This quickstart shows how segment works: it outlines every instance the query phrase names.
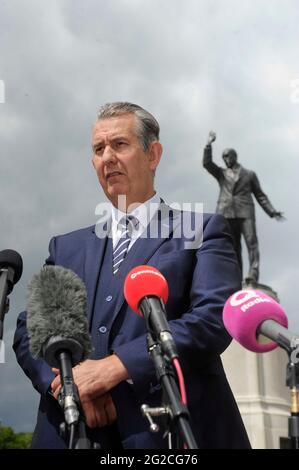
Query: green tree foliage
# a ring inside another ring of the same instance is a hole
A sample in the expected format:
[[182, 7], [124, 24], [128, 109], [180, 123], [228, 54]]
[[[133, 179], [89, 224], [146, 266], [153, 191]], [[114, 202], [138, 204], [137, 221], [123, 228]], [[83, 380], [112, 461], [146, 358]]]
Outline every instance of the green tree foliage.
[[12, 428], [3, 426], [0, 422], [0, 449], [29, 449], [31, 444], [32, 437], [32, 433], [15, 433]]

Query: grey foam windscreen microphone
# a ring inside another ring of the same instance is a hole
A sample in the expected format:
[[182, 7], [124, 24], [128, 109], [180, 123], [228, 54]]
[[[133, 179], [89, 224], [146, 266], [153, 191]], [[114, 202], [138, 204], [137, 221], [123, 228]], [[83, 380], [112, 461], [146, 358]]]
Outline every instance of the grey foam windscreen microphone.
[[71, 270], [58, 266], [45, 266], [39, 273], [33, 277], [28, 287], [27, 318], [27, 327], [30, 339], [30, 350], [34, 356], [45, 359], [47, 363], [53, 367], [59, 367], [58, 353], [62, 350], [70, 351], [73, 366], [87, 358], [91, 350], [91, 345], [86, 314], [87, 308], [87, 297], [85, 285], [79, 277]]

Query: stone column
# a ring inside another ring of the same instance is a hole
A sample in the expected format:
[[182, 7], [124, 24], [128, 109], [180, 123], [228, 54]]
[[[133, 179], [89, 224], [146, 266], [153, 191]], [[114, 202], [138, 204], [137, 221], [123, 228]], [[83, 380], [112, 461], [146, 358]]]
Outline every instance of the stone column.
[[289, 389], [285, 384], [286, 376], [287, 354], [279, 348], [269, 353], [259, 354], [248, 351], [233, 340], [230, 346], [223, 354], [222, 358], [226, 374], [238, 405], [253, 448], [260, 449], [279, 449], [279, 437], [288, 437], [288, 417], [290, 413], [290, 394]]

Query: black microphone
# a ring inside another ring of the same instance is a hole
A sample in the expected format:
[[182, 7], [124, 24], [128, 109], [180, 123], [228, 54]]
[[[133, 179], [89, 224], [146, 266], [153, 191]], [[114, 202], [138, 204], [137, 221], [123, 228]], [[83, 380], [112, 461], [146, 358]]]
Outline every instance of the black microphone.
[[62, 386], [59, 401], [64, 410], [65, 420], [68, 425], [78, 424], [80, 404], [78, 391], [73, 379], [72, 367], [87, 358], [91, 350], [91, 346], [86, 315], [87, 305], [87, 298], [85, 286], [79, 277], [72, 271], [59, 266], [45, 266], [38, 275], [34, 276], [28, 288], [27, 319], [27, 327], [30, 339], [30, 350], [34, 356], [44, 359], [50, 366], [59, 368]]
[[20, 254], [13, 250], [7, 249], [0, 252], [0, 341], [3, 337], [3, 333], [4, 315], [8, 312], [9, 306], [9, 301], [7, 297], [13, 289], [14, 285], [18, 282], [21, 277], [23, 269], [23, 262]]

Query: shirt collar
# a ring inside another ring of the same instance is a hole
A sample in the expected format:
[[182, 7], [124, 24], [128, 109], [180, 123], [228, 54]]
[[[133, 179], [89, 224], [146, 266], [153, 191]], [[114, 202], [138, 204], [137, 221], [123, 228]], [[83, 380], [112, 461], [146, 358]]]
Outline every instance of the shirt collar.
[[[152, 219], [157, 211], [161, 202], [160, 197], [155, 193], [152, 197], [143, 203], [137, 206], [130, 214], [138, 220], [140, 228], [145, 229]], [[120, 220], [128, 215], [111, 204], [112, 226], [115, 230]]]

